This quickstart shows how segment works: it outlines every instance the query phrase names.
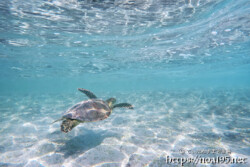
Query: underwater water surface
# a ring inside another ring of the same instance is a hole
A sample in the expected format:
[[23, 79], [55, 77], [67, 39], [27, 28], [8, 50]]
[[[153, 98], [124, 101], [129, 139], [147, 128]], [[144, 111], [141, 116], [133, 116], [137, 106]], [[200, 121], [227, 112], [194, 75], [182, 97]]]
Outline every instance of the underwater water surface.
[[[233, 158], [245, 158], [245, 163], [240, 164], [230, 163], [215, 164], [187, 163], [183, 166], [249, 166], [250, 162], [250, 40], [250, 4], [248, 0], [140, 0], [136, 1], [126, 0], [6, 0], [0, 2], [0, 167], [36, 167], [40, 166], [65, 167], [163, 167], [180, 164], [168, 162], [168, 157], [186, 158], [226, 156]], [[60, 131], [60, 122], [51, 124], [54, 120], [59, 119], [66, 110], [80, 101], [89, 99], [76, 89], [83, 88], [90, 90], [101, 99], [116, 98], [118, 103], [125, 102], [133, 104], [135, 110], [115, 109], [108, 119], [97, 122], [80, 124], [67, 134]], [[197, 153], [203, 150], [218, 150], [227, 152], [206, 153]]]

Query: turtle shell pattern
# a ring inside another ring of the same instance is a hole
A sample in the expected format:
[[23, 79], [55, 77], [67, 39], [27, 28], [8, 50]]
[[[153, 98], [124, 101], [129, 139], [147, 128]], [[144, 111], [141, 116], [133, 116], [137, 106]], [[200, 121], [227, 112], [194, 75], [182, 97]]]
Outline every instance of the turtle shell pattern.
[[109, 108], [108, 103], [102, 100], [90, 99], [92, 100], [83, 101], [78, 103], [69, 109], [63, 116], [63, 118], [66, 118], [73, 119], [85, 122], [89, 122], [98, 121], [105, 119], [110, 115], [111, 111], [110, 106]]

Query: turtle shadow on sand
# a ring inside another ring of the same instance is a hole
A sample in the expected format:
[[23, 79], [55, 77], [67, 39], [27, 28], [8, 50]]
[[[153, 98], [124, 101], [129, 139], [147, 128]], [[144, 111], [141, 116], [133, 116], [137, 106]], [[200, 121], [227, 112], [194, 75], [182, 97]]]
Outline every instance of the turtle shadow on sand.
[[65, 159], [66, 158], [72, 156], [74, 157], [87, 151], [101, 144], [105, 138], [110, 137], [120, 138], [120, 135], [117, 133], [106, 130], [95, 130], [83, 129], [83, 134], [76, 136], [66, 141], [64, 145], [59, 146], [56, 152], [64, 154]]
[[[108, 118], [112, 114], [113, 109], [118, 108], [124, 108], [133, 109], [132, 105], [128, 103], [120, 103], [116, 104], [116, 98], [110, 98], [104, 101], [96, 98], [98, 97], [88, 90], [81, 88], [77, 88], [80, 92], [85, 94], [89, 99], [85, 101], [81, 101], [66, 111], [63, 116], [59, 119], [53, 122], [54, 123], [62, 120], [61, 127], [61, 131], [67, 133], [77, 126], [81, 123], [94, 122], [100, 121]], [[73, 136], [72, 133], [67, 134], [65, 139], [61, 140], [54, 140], [54, 142], [58, 142], [62, 144], [57, 146], [56, 152], [63, 154], [66, 158], [70, 156], [74, 157], [87, 151], [101, 144], [105, 138], [110, 137], [114, 137], [119, 138], [119, 134], [109, 131], [99, 129], [94, 131], [92, 130], [79, 128], [79, 132], [78, 132], [77, 136]], [[56, 133], [50, 135], [49, 138], [52, 138], [54, 135], [59, 137], [63, 135]]]

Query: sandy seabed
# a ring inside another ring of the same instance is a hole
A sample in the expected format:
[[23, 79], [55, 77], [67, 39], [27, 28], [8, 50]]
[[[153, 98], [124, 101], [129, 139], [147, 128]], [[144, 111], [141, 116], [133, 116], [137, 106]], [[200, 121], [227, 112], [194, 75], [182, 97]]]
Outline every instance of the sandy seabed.
[[[67, 134], [60, 132], [60, 123], [49, 124], [57, 119], [70, 107], [79, 101], [88, 99], [84, 95], [76, 94], [45, 95], [5, 96], [0, 96], [0, 166], [17, 167], [22, 166], [29, 167], [48, 166], [55, 167], [59, 166], [72, 167], [88, 166], [105, 167], [116, 167], [120, 166], [129, 167], [139, 167], [143, 166], [156, 167], [163, 167], [171, 165], [166, 162], [166, 156], [173, 157], [196, 157], [198, 153], [188, 154], [187, 150], [197, 151], [202, 150], [224, 150], [232, 152], [220, 153], [198, 154], [204, 157], [225, 156], [247, 158], [246, 164], [240, 166], [245, 166], [249, 165], [250, 151], [250, 91], [242, 90], [215, 90], [205, 91], [193, 90], [195, 91], [169, 92], [154, 92], [116, 93], [115, 96], [119, 102], [127, 102], [131, 103], [135, 106], [135, 110], [115, 109], [109, 118], [103, 121], [91, 123], [81, 124]], [[111, 98], [111, 93], [108, 93], [103, 99]], [[178, 151], [184, 149], [185, 153]], [[189, 166], [195, 166], [192, 164], [185, 164]]]

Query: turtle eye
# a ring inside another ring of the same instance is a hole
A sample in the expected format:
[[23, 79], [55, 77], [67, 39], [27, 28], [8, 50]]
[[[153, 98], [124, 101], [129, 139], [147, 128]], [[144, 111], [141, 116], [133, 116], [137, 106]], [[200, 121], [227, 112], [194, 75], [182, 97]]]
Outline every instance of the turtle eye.
[[71, 113], [67, 113], [69, 114], [65, 115], [66, 118], [72, 118], [72, 114]]
[[114, 98], [112, 98], [112, 103], [115, 103], [116, 101], [116, 99]]

